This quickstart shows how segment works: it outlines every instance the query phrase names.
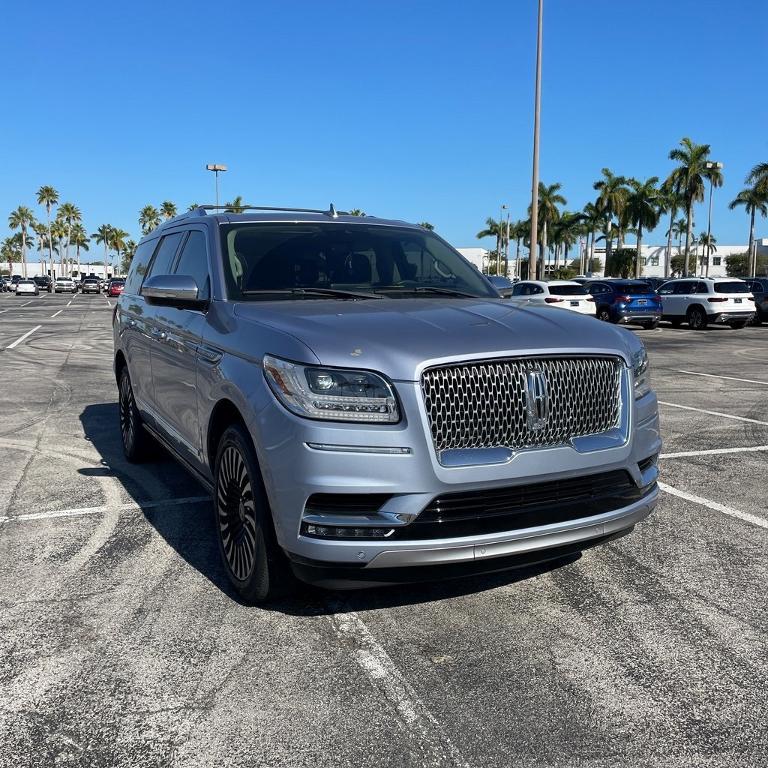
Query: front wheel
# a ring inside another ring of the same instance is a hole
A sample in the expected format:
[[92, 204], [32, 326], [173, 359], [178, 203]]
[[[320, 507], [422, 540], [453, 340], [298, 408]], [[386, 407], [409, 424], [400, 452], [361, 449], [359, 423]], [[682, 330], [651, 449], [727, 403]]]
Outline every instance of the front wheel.
[[610, 312], [607, 308], [603, 307], [598, 310], [597, 314], [597, 318], [602, 321], [607, 322], [611, 322], [611, 317]]
[[227, 575], [242, 599], [249, 604], [259, 604], [288, 594], [295, 586], [295, 581], [284, 554], [277, 544], [268, 503], [251, 440], [244, 428], [233, 424], [224, 432], [218, 447], [215, 466], [215, 494], [214, 505], [219, 549]]
[[687, 321], [690, 328], [694, 330], [704, 330], [707, 326], [708, 320], [704, 310], [698, 307], [692, 307], [689, 311], [687, 317]]

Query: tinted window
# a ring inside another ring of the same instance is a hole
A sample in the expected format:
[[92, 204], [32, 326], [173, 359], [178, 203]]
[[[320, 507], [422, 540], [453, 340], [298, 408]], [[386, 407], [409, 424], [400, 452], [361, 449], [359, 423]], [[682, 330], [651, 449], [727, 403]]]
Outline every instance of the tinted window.
[[191, 230], [184, 246], [173, 274], [192, 276], [195, 280], [199, 288], [198, 298], [207, 300], [210, 296], [210, 283], [205, 234], [198, 230]]
[[675, 284], [674, 287], [674, 293], [677, 295], [686, 295], [692, 293], [694, 284], [690, 281], [682, 281]]
[[620, 293], [627, 294], [636, 294], [649, 293], [653, 292], [651, 286], [647, 283], [615, 282], [617, 283], [613, 283], [614, 290]]
[[720, 282], [714, 284], [714, 291], [721, 293], [749, 293], [750, 289], [746, 283], [734, 281], [732, 282]]
[[184, 233], [181, 232], [168, 235], [161, 239], [160, 244], [150, 265], [147, 277], [154, 275], [165, 275], [170, 274], [172, 262]]
[[[395, 227], [359, 224], [301, 223], [297, 224], [232, 224], [221, 227], [224, 270], [229, 296], [233, 298], [280, 298], [280, 291], [290, 295], [297, 288], [333, 289], [380, 293], [392, 297], [413, 295], [414, 289], [437, 288], [463, 292], [476, 296], [497, 298], [496, 292], [479, 272], [439, 238], [426, 231]], [[310, 299], [318, 295], [304, 294]]]
[[513, 296], [526, 295], [527, 285], [523, 283], [519, 283], [514, 286], [512, 293]]
[[140, 288], [147, 270], [147, 267], [158, 241], [155, 239], [150, 241], [145, 241], [139, 244], [133, 257], [127, 278], [125, 284], [124, 292], [128, 294], [137, 294]]
[[587, 295], [587, 290], [579, 285], [549, 285], [549, 293], [552, 295]]
[[662, 295], [671, 295], [674, 291], [674, 283], [667, 282], [662, 284], [658, 289], [658, 293]]

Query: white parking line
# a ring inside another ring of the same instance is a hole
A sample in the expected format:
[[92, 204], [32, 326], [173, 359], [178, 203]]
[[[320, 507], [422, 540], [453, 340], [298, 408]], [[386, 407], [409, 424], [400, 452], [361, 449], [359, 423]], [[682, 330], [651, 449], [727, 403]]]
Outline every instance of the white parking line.
[[759, 384], [766, 386], [768, 386], [768, 382], [742, 378], [727, 376], [696, 372], [684, 370], [678, 370], [679, 373], [690, 375], [727, 380]]
[[34, 333], [34, 332], [42, 327], [41, 325], [36, 326], [36, 327], [24, 334], [6, 348], [7, 349], [13, 349]]
[[730, 454], [753, 452], [757, 452], [768, 451], [768, 445], [761, 446], [741, 447], [692, 451], [688, 451], [660, 454], [659, 459], [668, 459], [700, 456]]
[[659, 404], [680, 409], [687, 410], [734, 420], [768, 426], [768, 422], [714, 411], [676, 404], [659, 400]]
[[25, 304], [20, 305], [20, 309], [22, 307], [24, 307], [32, 303], [33, 300], [31, 300], [24, 303]]
[[71, 298], [69, 302], [68, 302], [66, 306], [68, 307], [69, 306], [72, 304], [72, 300]]
[[137, 509], [149, 509], [159, 507], [169, 507], [197, 503], [210, 500], [210, 496], [197, 496], [177, 499], [159, 500], [136, 502], [129, 502], [118, 505], [107, 505], [66, 509], [62, 510], [53, 510], [35, 513], [31, 513], [14, 516], [0, 517], [0, 523], [9, 522], [22, 522], [49, 519], [74, 517]]
[[55, 318], [58, 315], [64, 310], [62, 309], [58, 311], [51, 316], [51, 319]]
[[759, 517], [695, 495], [672, 487], [662, 482], [658, 482], [658, 487], [665, 492], [696, 504], [700, 505], [721, 513], [741, 520], [763, 528], [768, 529], [768, 520]]
[[377, 641], [361, 618], [354, 612], [336, 613], [329, 617], [332, 627], [341, 640], [352, 645], [352, 656], [375, 687], [380, 690], [393, 705], [407, 728], [421, 741], [426, 754], [422, 754], [420, 765], [433, 766], [453, 765], [468, 768], [467, 763], [434, 716], [421, 700], [415, 690], [405, 678], [386, 651]]

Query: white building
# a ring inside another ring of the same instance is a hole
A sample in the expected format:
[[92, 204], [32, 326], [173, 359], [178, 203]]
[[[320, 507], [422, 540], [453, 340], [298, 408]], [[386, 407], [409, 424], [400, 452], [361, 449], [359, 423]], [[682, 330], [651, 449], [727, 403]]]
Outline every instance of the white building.
[[[105, 279], [119, 273], [110, 266], [105, 267], [103, 264], [93, 264], [86, 262], [81, 262], [79, 272], [79, 276], [87, 276], [92, 274], [101, 279]], [[47, 263], [27, 261], [26, 270], [27, 277], [31, 278], [43, 275], [48, 274]], [[21, 263], [13, 263], [13, 275], [24, 275], [23, 268]], [[61, 276], [61, 267], [58, 263], [54, 263], [53, 278]], [[7, 275], [8, 269], [8, 264], [0, 261], [0, 272]], [[66, 272], [67, 276], [79, 271], [75, 263]]]
[[457, 248], [458, 252], [474, 265], [478, 270], [482, 272], [486, 261], [490, 255], [490, 251], [481, 247], [466, 247], [462, 248]]

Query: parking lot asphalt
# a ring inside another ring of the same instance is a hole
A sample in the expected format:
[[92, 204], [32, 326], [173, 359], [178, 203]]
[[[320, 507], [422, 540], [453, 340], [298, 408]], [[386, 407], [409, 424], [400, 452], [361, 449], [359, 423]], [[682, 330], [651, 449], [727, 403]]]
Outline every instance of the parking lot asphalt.
[[664, 430], [663, 490], [657, 511], [630, 535], [564, 565], [446, 583], [351, 593], [311, 591], [268, 608], [247, 608], [235, 600], [220, 566], [207, 494], [175, 463], [159, 454], [156, 462], [132, 467], [121, 456], [111, 358], [111, 301], [102, 296], [43, 296], [27, 299], [0, 295], [0, 766], [505, 766], [664, 766], [767, 766], [768, 762], [768, 659], [766, 593], [768, 578], [768, 327], [694, 332], [662, 325], [657, 331], [636, 331], [648, 345]]

